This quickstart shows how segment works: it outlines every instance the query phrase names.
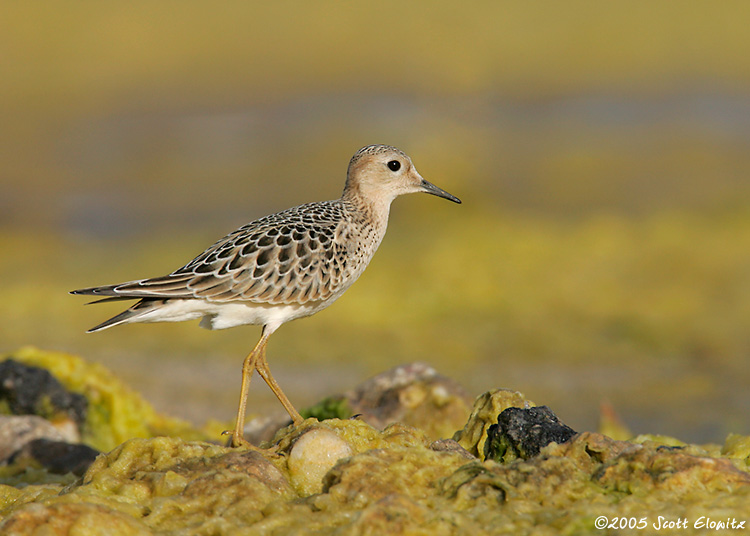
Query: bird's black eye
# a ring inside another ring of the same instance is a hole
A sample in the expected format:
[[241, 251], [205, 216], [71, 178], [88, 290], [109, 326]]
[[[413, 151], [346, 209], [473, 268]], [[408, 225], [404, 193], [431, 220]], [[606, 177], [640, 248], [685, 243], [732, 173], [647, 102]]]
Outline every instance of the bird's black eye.
[[387, 163], [387, 165], [391, 171], [395, 171], [394, 172], [399, 170], [401, 166], [401, 163], [397, 160], [392, 160]]

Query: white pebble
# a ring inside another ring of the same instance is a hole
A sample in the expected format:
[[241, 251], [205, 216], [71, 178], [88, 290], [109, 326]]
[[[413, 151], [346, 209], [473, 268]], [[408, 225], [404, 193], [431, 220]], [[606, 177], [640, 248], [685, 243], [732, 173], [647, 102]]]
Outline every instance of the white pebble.
[[287, 463], [289, 470], [292, 484], [298, 493], [303, 496], [308, 496], [322, 491], [322, 480], [324, 476], [336, 463], [339, 459], [352, 455], [353, 451], [349, 444], [332, 431], [326, 429], [318, 428], [310, 431], [301, 436], [295, 443], [290, 453]]

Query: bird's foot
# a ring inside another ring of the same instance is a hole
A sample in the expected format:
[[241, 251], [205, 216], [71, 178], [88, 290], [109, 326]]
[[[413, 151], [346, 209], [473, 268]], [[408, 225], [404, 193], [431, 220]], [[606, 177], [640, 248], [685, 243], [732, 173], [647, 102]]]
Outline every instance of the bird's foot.
[[258, 451], [263, 450], [249, 442], [242, 437], [242, 435], [235, 434], [235, 432], [231, 430], [226, 430], [222, 432], [222, 436], [230, 436], [226, 443], [226, 447], [233, 448], [247, 448]]

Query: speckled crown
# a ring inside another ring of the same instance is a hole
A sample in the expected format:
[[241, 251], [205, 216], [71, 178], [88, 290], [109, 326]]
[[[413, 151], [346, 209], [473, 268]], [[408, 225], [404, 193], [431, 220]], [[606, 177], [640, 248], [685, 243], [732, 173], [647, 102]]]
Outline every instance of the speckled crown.
[[349, 163], [348, 169], [350, 169], [365, 156], [368, 156], [380, 154], [388, 152], [394, 152], [402, 156], [407, 157], [400, 149], [392, 146], [380, 144], [372, 144], [374, 145], [369, 145], [362, 148], [355, 153]]

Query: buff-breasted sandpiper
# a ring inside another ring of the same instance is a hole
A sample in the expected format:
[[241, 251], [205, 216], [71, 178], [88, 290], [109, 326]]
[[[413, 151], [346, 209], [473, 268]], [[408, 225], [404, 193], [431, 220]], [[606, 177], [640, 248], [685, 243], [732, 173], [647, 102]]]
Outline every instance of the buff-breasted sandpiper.
[[344, 190], [340, 199], [306, 204], [264, 217], [241, 227], [218, 241], [186, 265], [165, 276], [76, 290], [71, 293], [107, 297], [96, 302], [132, 299], [139, 300], [127, 310], [89, 330], [93, 332], [121, 324], [139, 322], [174, 322], [202, 318], [200, 326], [212, 329], [223, 329], [246, 324], [263, 325], [260, 340], [244, 360], [239, 407], [231, 442], [234, 447], [244, 444], [243, 433], [247, 397], [251, 375], [256, 369], [297, 425], [303, 420], [272, 376], [266, 360], [266, 345], [270, 335], [284, 323], [294, 319], [311, 315], [329, 306], [351, 286], [367, 267], [385, 234], [391, 203], [398, 195], [425, 192], [459, 203], [459, 199], [422, 178], [407, 155], [395, 147], [372, 144], [359, 150], [350, 160]]

